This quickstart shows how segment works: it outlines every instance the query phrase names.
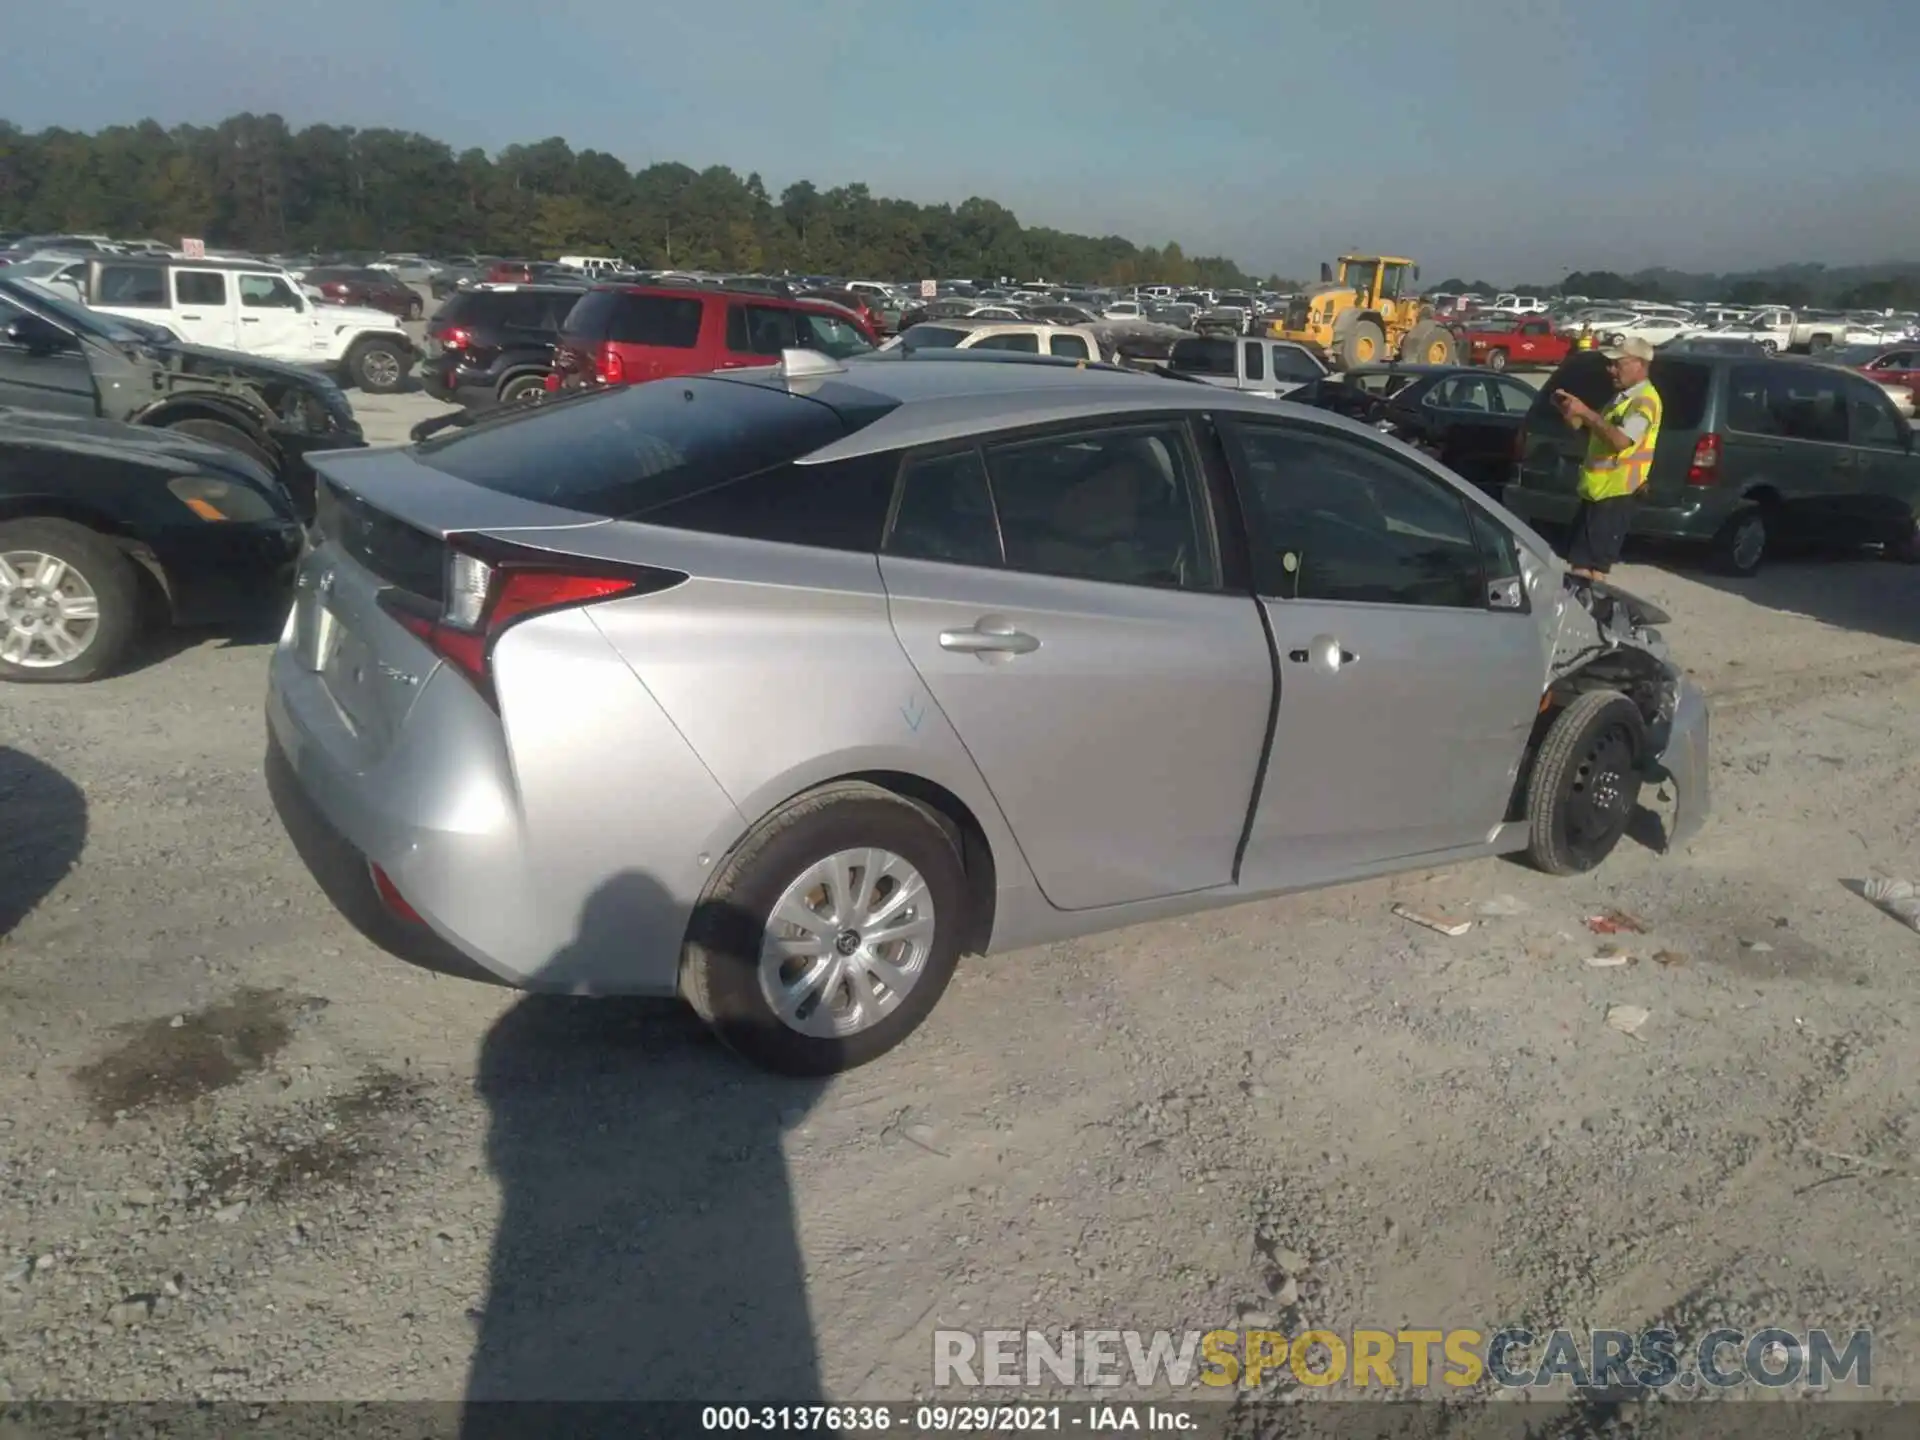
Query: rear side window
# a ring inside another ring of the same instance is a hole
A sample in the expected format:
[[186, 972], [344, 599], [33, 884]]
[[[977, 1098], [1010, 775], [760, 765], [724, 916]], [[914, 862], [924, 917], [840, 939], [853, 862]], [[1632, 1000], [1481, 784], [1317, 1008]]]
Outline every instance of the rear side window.
[[592, 291], [581, 297], [567, 316], [564, 330], [589, 341], [689, 349], [697, 345], [703, 312], [701, 298], [643, 295], [617, 291]]
[[534, 292], [509, 292], [498, 297], [504, 302], [499, 315], [500, 322], [515, 329], [547, 331], [555, 328], [556, 297]]
[[783, 350], [801, 345], [795, 311], [781, 307], [747, 304], [734, 304], [728, 306], [726, 342], [729, 351], [778, 359]]
[[1728, 379], [1728, 428], [1749, 434], [1824, 443], [1845, 443], [1848, 438], [1848, 416], [1842, 376], [1810, 367], [1802, 368], [1776, 360], [1733, 367]]
[[1265, 379], [1264, 348], [1258, 341], [1246, 341], [1244, 345], [1244, 357], [1247, 379], [1254, 381], [1261, 381]]
[[548, 404], [521, 415], [420, 444], [414, 452], [419, 461], [475, 485], [535, 501], [604, 517], [650, 519], [652, 513], [713, 489], [774, 471], [877, 419], [888, 407], [873, 406], [849, 420], [828, 405], [777, 389], [704, 377], [660, 381]]
[[1182, 373], [1228, 377], [1236, 376], [1234, 348], [1234, 340], [1217, 337], [1184, 338], [1174, 343], [1169, 356], [1169, 368]]
[[1656, 359], [1650, 368], [1649, 379], [1661, 397], [1663, 430], [1696, 430], [1703, 427], [1712, 374], [1710, 366], [1678, 360]]
[[1056, 356], [1085, 360], [1092, 358], [1088, 347], [1084, 339], [1077, 335], [1061, 334], [1050, 337], [1050, 353]]
[[165, 272], [152, 266], [110, 266], [102, 266], [99, 273], [99, 303], [107, 306], [166, 308]]
[[907, 464], [901, 482], [901, 493], [885, 548], [889, 555], [967, 565], [999, 567], [1003, 560], [1000, 536], [985, 469], [978, 451], [971, 448], [947, 454], [916, 457]]

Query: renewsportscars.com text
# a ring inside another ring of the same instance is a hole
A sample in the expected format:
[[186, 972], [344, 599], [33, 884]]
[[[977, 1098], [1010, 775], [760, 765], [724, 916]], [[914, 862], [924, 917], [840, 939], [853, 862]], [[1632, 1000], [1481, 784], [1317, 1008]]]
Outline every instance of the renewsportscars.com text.
[[936, 1330], [933, 1339], [933, 1383], [936, 1388], [1075, 1386], [1093, 1389], [1256, 1389], [1286, 1375], [1309, 1387], [1405, 1388], [1544, 1387], [1563, 1382], [1577, 1388], [1759, 1387], [1824, 1389], [1842, 1383], [1865, 1389], [1872, 1383], [1872, 1334], [1868, 1331], [1713, 1330], [1690, 1342], [1671, 1329], [1539, 1332], [1510, 1326], [1489, 1332], [1466, 1328], [1322, 1330], [1105, 1331]]

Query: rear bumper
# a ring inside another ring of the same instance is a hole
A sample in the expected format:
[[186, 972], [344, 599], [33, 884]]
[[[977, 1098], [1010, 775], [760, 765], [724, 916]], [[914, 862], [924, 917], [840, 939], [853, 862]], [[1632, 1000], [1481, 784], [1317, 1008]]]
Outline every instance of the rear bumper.
[[[1724, 516], [1705, 500], [1692, 500], [1673, 506], [1642, 502], [1635, 506], [1628, 528], [1631, 535], [1669, 540], [1702, 541], [1711, 539]], [[1504, 490], [1503, 505], [1531, 523], [1563, 526], [1571, 524], [1579, 505], [1578, 496], [1569, 491], [1541, 490], [1510, 482]]]
[[[283, 642], [272, 660], [267, 706], [269, 779], [283, 823], [322, 888], [368, 938], [405, 961], [459, 974], [463, 964], [514, 988], [577, 994], [673, 995], [687, 926], [718, 855], [701, 853], [710, 836], [743, 831], [737, 811], [648, 694], [581, 613], [575, 612], [525, 622], [496, 646], [495, 668], [508, 719], [504, 722], [464, 679], [442, 666], [428, 675], [390, 742], [376, 753], [348, 724], [322, 681]], [[366, 863], [378, 864], [431, 933], [398, 921], [372, 894]]]

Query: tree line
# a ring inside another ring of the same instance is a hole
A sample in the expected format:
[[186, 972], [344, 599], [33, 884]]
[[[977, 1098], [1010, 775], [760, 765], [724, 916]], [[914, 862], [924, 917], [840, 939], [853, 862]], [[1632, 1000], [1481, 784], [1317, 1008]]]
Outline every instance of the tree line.
[[31, 133], [0, 119], [0, 227], [39, 233], [77, 232], [178, 242], [183, 236], [256, 253], [417, 251], [543, 257], [582, 253], [617, 255], [638, 266], [903, 278], [916, 276], [1019, 277], [1123, 285], [1141, 283], [1235, 287], [1264, 283], [1221, 256], [1187, 256], [1178, 244], [1145, 248], [1117, 235], [1095, 237], [1021, 224], [1011, 210], [985, 197], [934, 206], [874, 196], [863, 183], [825, 189], [800, 180], [772, 197], [759, 175], [661, 162], [636, 171], [604, 151], [575, 151], [559, 137], [507, 148], [494, 157], [412, 132], [319, 125], [292, 130], [280, 116], [246, 113], [209, 127], [145, 122], [87, 133], [59, 128]]

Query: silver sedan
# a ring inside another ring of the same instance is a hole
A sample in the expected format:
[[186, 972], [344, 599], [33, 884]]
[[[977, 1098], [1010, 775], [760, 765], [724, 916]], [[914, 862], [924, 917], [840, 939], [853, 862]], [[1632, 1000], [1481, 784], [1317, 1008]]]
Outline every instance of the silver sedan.
[[1670, 780], [1678, 797], [1669, 843], [1683, 842], [1706, 814], [1706, 709], [1652, 627], [1664, 619], [1627, 595], [1571, 589], [1545, 541], [1486, 496], [1402, 443], [1320, 411], [1104, 367], [945, 354], [843, 362], [794, 350], [758, 369], [665, 380], [486, 419], [411, 447], [324, 455], [316, 533], [270, 674], [268, 775], [284, 820], [321, 884], [371, 937], [407, 958], [533, 990], [684, 996], [730, 1046], [768, 1068], [817, 1075], [869, 1061], [906, 1038], [932, 1011], [962, 954], [1003, 951], [1292, 890], [1512, 851], [1562, 875], [1598, 866], [1624, 833], [1645, 778]]

